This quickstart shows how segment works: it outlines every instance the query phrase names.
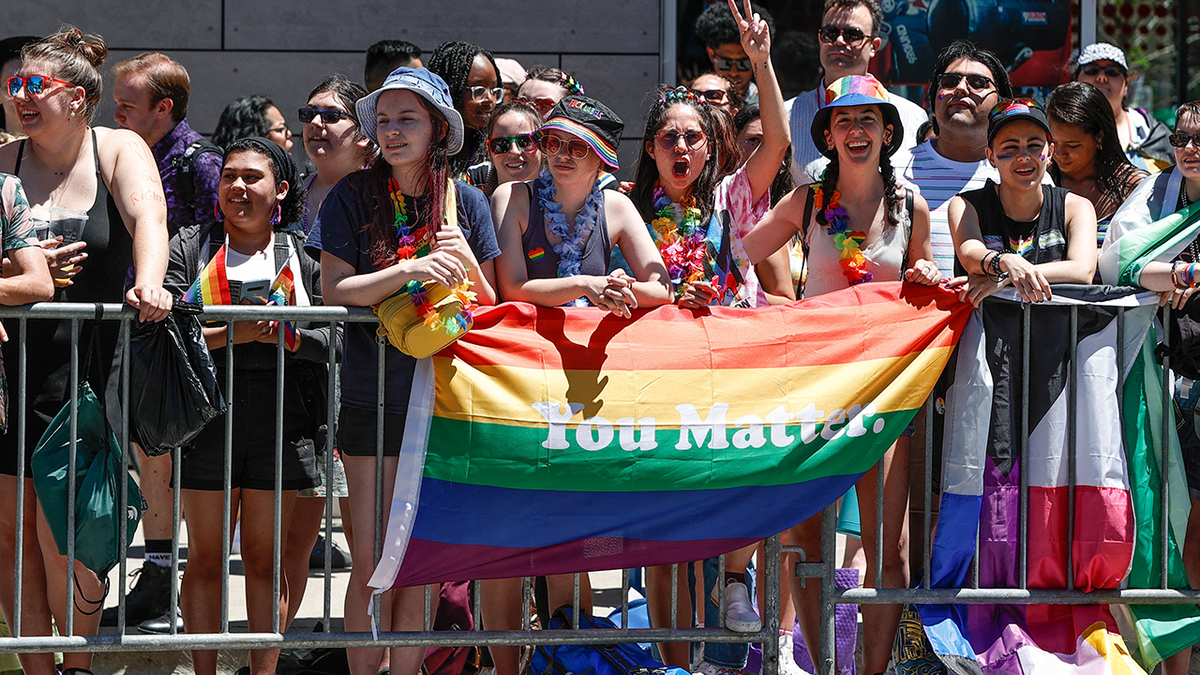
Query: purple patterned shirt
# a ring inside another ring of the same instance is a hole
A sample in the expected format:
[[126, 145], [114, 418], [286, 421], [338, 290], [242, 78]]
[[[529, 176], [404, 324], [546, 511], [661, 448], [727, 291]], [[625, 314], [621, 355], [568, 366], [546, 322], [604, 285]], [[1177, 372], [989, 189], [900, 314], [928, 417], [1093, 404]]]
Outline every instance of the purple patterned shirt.
[[194, 188], [194, 209], [188, 209], [179, 183], [183, 173], [174, 163], [177, 157], [181, 156], [190, 144], [203, 139], [202, 135], [192, 129], [185, 118], [177, 124], [175, 128], [151, 148], [161, 177], [168, 209], [167, 223], [169, 235], [173, 236], [181, 227], [214, 219], [217, 200], [217, 191], [222, 165], [222, 157], [214, 152], [200, 153], [194, 160], [192, 177]]

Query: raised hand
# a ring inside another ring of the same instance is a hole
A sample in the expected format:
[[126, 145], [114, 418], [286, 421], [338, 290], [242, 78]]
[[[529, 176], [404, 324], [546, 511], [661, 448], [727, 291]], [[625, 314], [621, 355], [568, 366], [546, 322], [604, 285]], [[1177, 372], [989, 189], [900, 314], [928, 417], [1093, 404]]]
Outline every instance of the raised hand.
[[739, 28], [740, 40], [742, 47], [751, 61], [757, 68], [767, 63], [770, 57], [771, 38], [768, 26], [759, 14], [753, 12], [750, 0], [743, 0], [745, 11], [745, 18], [740, 12], [734, 0], [727, 0], [732, 14]]

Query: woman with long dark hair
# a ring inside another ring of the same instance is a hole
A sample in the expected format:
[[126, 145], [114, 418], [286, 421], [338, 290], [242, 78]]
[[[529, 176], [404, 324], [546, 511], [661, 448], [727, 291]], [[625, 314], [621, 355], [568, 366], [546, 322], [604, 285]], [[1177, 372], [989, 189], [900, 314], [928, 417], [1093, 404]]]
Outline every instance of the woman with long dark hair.
[[222, 112], [212, 137], [213, 143], [224, 148], [239, 139], [254, 136], [266, 137], [279, 145], [286, 151], [290, 151], [293, 146], [292, 135], [281, 112], [271, 99], [261, 94], [255, 94], [234, 99]]
[[486, 159], [483, 152], [484, 132], [497, 106], [503, 101], [504, 93], [500, 71], [492, 54], [478, 46], [467, 42], [454, 41], [440, 44], [429, 57], [427, 64], [429, 70], [443, 79], [449, 88], [455, 108], [460, 114], [464, 127], [464, 139], [462, 148], [450, 157], [450, 169], [452, 177], [459, 179], [465, 176], [469, 167]]
[[[928, 206], [920, 196], [897, 183], [890, 159], [904, 138], [901, 120], [885, 89], [873, 76], [845, 76], [826, 88], [825, 105], [819, 110], [810, 127], [814, 143], [830, 161], [821, 182], [800, 187], [783, 199], [744, 239], [751, 261], [764, 259], [798, 234], [805, 249], [807, 272], [803, 295], [810, 297], [873, 281], [902, 280], [933, 286], [941, 279], [930, 245]], [[863, 532], [874, 531], [876, 521], [882, 520], [884, 548], [876, 551], [874, 536], [862, 539], [868, 561], [865, 586], [875, 585], [873, 560], [882, 556], [882, 588], [908, 587], [907, 535], [910, 428], [856, 484]], [[863, 606], [864, 673], [885, 671], [902, 609], [898, 605]], [[817, 589], [813, 583], [803, 587], [793, 578], [791, 592], [809, 651], [817, 644]], [[790, 542], [811, 552], [819, 550], [821, 519], [819, 514], [788, 531]], [[884, 471], [883, 513], [875, 513], [878, 472]], [[863, 232], [861, 240], [844, 233]]]
[[[245, 289], [258, 282], [263, 291], [257, 298], [227, 296], [222, 304], [266, 304], [269, 296], [280, 304], [321, 305], [319, 270], [303, 253], [304, 234], [298, 223], [302, 216], [303, 192], [293, 161], [276, 143], [263, 137], [252, 136], [232, 142], [226, 150], [217, 195], [222, 219], [184, 227], [172, 240], [166, 287], [178, 296], [190, 290], [211, 263], [223, 266], [226, 278]], [[270, 632], [275, 612], [286, 626], [289, 603], [288, 574], [281, 579], [279, 607], [273, 604], [275, 437], [273, 426], [261, 422], [276, 417], [276, 350], [282, 323], [245, 321], [233, 323], [235, 387], [224, 395], [234, 402], [230, 529], [241, 523], [241, 553], [246, 579], [246, 605], [250, 631]], [[188, 564], [180, 590], [185, 625], [194, 633], [214, 633], [220, 628], [222, 560], [226, 545], [222, 535], [222, 513], [225, 422], [219, 416], [184, 450], [180, 472], [183, 505], [189, 535]], [[324, 423], [326, 367], [330, 329], [301, 323], [285, 337], [280, 528], [288, 533], [298, 491], [314, 487], [319, 481], [314, 449], [318, 427]], [[274, 673], [279, 650], [253, 650], [249, 670], [256, 675]], [[202, 675], [216, 674], [216, 651], [192, 651], [194, 670]], [[227, 348], [227, 326], [204, 328], [209, 349], [216, 351]], [[217, 357], [218, 381], [224, 387], [226, 358]]]
[[468, 171], [468, 182], [479, 187], [490, 197], [499, 185], [515, 181], [524, 182], [534, 180], [542, 169], [544, 157], [540, 149], [537, 132], [543, 121], [541, 116], [535, 108], [525, 103], [515, 102], [501, 105], [492, 116], [485, 133], [488, 161], [474, 166]]
[[1045, 111], [1054, 143], [1053, 162], [1049, 171], [1055, 184], [1089, 200], [1095, 208], [1097, 217], [1097, 246], [1102, 244], [1109, 220], [1137, 185], [1150, 174], [1132, 165], [1120, 146], [1114, 117], [1107, 99], [1095, 86], [1082, 82], [1073, 82], [1057, 87], [1048, 98]]
[[[356, 103], [356, 113], [366, 134], [380, 146], [381, 155], [368, 169], [348, 175], [326, 197], [306, 245], [311, 254], [320, 256], [323, 287], [328, 304], [368, 307], [379, 303], [414, 283], [434, 282], [459, 290], [469, 281], [479, 304], [495, 303], [493, 259], [500, 254], [486, 198], [478, 189], [450, 179], [449, 158], [463, 146], [464, 125], [445, 81], [425, 68], [399, 68], [376, 90]], [[416, 360], [389, 345], [379, 363], [375, 324], [346, 325], [337, 442], [346, 470], [352, 519], [356, 523], [375, 523], [377, 378], [384, 377], [383, 422], [383, 494], [392, 494]], [[367, 615], [372, 590], [367, 584], [373, 572], [374, 538], [366, 530], [352, 540], [353, 566], [345, 603], [346, 630], [367, 631], [372, 627]], [[419, 588], [400, 588], [383, 593], [379, 626], [386, 630], [423, 630], [424, 591]], [[383, 654], [381, 648], [348, 649], [351, 672], [355, 675], [377, 675]], [[390, 669], [398, 675], [417, 675], [425, 648], [393, 648], [390, 655]], [[388, 515], [385, 509], [382, 526], [386, 532]]]

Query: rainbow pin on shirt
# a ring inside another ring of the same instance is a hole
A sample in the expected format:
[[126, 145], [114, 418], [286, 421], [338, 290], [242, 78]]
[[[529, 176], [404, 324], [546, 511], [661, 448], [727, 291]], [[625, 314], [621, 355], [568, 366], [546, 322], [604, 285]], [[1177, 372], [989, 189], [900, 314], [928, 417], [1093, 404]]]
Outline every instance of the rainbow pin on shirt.
[[544, 257], [545, 253], [543, 247], [539, 247], [531, 250], [527, 253], [529, 260], [536, 262], [540, 260]]

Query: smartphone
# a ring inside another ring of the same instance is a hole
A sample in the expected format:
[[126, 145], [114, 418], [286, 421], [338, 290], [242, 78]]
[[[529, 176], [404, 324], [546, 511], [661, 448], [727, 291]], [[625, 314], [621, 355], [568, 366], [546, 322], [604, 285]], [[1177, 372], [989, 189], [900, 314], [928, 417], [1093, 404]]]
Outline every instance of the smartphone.
[[252, 281], [243, 281], [241, 285], [238, 304], [254, 304], [263, 305], [267, 304], [270, 293], [271, 281], [263, 279]]

